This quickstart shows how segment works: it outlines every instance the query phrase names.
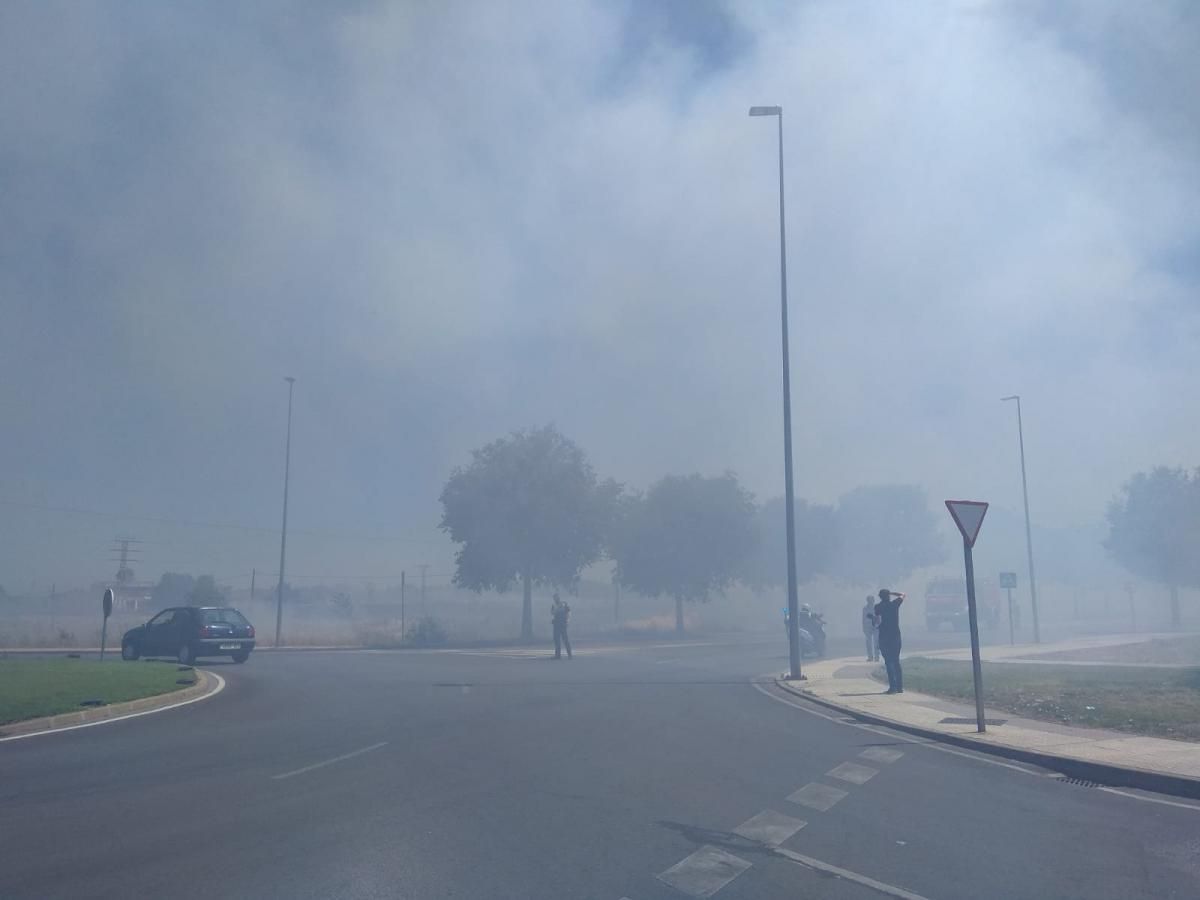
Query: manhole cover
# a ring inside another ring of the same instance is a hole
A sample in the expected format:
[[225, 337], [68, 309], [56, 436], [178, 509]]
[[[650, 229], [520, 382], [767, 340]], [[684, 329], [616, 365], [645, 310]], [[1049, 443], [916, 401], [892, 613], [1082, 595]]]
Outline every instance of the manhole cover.
[[[947, 717], [940, 720], [940, 724], [946, 724], [967, 725], [976, 724], [976, 718], [958, 717]], [[985, 719], [985, 724], [999, 726], [1005, 724], [1008, 720], [1000, 719]]]

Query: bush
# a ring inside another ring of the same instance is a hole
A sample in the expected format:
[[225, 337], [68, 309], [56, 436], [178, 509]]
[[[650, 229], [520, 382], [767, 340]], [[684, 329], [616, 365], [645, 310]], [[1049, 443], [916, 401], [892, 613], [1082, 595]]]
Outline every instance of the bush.
[[445, 631], [434, 617], [425, 616], [409, 628], [406, 637], [407, 643], [417, 647], [433, 647], [445, 645], [448, 639]]

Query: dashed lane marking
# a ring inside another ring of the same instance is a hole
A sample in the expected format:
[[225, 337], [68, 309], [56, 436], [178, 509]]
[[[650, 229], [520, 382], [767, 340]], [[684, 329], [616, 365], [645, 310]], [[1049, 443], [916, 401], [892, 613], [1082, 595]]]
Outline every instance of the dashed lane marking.
[[870, 747], [860, 752], [859, 757], [883, 764], [889, 764], [897, 760], [903, 756], [903, 752], [892, 748], [884, 747]]
[[827, 811], [847, 795], [847, 791], [815, 782], [807, 784], [791, 794], [787, 799], [792, 802], [822, 812]]
[[778, 847], [786, 841], [807, 824], [806, 821], [794, 818], [771, 810], [767, 810], [752, 817], [734, 830], [735, 834], [771, 847]]
[[851, 762], [841, 764], [828, 772], [828, 776], [857, 785], [864, 784], [879, 773], [878, 769]]
[[705, 898], [710, 897], [751, 866], [750, 862], [711, 845], [705, 845], [675, 865], [656, 876], [661, 881], [689, 896]]
[[386, 746], [388, 742], [384, 741], [326, 760], [318, 762], [302, 768], [270, 777], [275, 780], [280, 780], [289, 778], [359, 756]]

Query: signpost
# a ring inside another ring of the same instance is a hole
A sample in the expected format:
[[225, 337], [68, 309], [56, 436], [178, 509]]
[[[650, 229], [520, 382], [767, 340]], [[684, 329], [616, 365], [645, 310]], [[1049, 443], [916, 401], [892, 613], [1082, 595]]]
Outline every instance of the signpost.
[[1001, 572], [999, 575], [999, 586], [1007, 591], [1008, 614], [1010, 629], [1010, 645], [1015, 644], [1014, 623], [1014, 611], [1012, 595], [1012, 590], [1017, 587], [1017, 575], [1013, 572]]
[[964, 555], [975, 702], [978, 733], [986, 733], [986, 725], [982, 697], [982, 679], [972, 550], [988, 507], [988, 503], [979, 501], [948, 500], [944, 502], [963, 538]]
[[103, 662], [106, 648], [106, 642], [107, 622], [112, 612], [114, 596], [112, 588], [107, 588], [104, 593], [102, 600], [103, 621], [102, 626], [101, 647], [100, 658]]

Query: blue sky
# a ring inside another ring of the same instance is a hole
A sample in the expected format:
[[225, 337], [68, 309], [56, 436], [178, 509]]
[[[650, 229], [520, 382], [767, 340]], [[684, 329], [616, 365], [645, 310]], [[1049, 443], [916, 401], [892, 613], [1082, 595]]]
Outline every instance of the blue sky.
[[[785, 106], [798, 493], [827, 503], [859, 483], [922, 483], [933, 498], [973, 494], [1011, 508], [1020, 502], [1011, 410], [998, 397], [1024, 394], [1035, 516], [1048, 525], [1094, 524], [1124, 477], [1156, 464], [1197, 465], [1196, 370], [1200, 269], [1200, 143], [1198, 15], [1191, 4], [886, 3], [461, 2], [442, 4], [351, 3], [311, 10], [284, 3], [6, 3], [0, 11], [0, 294], [6, 328], [0, 334], [0, 502], [0, 543], [0, 584], [103, 576], [110, 537], [123, 531], [148, 539], [147, 567], [239, 574], [273, 565], [288, 373], [297, 377], [292, 522], [299, 567], [376, 574], [449, 555], [436, 527], [440, 484], [474, 447], [510, 429], [554, 421], [588, 450], [598, 470], [640, 487], [666, 472], [735, 470], [760, 497], [780, 493], [775, 148], [772, 123], [745, 117], [752, 103]], [[258, 526], [262, 532], [159, 525], [123, 515]], [[40, 505], [106, 511], [109, 517], [37, 510]]]

